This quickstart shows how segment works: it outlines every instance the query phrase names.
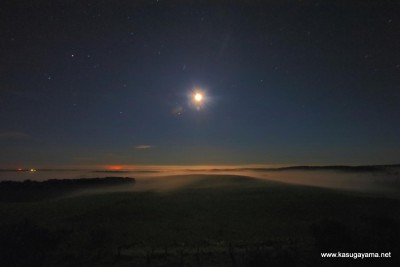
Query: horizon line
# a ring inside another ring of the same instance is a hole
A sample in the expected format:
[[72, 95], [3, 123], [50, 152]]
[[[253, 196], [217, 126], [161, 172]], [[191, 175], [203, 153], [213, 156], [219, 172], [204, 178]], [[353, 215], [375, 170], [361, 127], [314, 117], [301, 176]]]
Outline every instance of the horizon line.
[[0, 168], [0, 171], [16, 171], [14, 172], [23, 171], [21, 172], [28, 171], [95, 171], [114, 172], [133, 171], [131, 172], [140, 171], [150, 171], [162, 168], [165, 171], [182, 170], [189, 171], [214, 170], [223, 170], [227, 171], [232, 170], [270, 170], [309, 169], [315, 168], [319, 169], [328, 168], [360, 168], [373, 167], [377, 168], [382, 167], [400, 167], [400, 163], [396, 164], [369, 164], [355, 165], [351, 164], [347, 165], [341, 164], [319, 165], [307, 164], [247, 164], [225, 165], [104, 165], [103, 167], [81, 168], [30, 168], [32, 167], [24, 168]]

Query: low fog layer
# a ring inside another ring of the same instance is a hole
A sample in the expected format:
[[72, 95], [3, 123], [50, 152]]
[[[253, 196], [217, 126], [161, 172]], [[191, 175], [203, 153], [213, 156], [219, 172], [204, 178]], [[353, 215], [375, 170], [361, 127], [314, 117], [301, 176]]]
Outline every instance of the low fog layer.
[[388, 192], [395, 193], [400, 191], [400, 174], [399, 169], [391, 169], [393, 170], [374, 172], [355, 172], [328, 170], [293, 170], [271, 171], [248, 170], [226, 171], [192, 171], [189, 173], [176, 173], [172, 176], [137, 177], [137, 188], [160, 190], [168, 190], [177, 189], [181, 187], [189, 186], [193, 183], [197, 183], [202, 179], [206, 179], [208, 175], [235, 175], [260, 179], [266, 181], [272, 181], [293, 184], [331, 188], [360, 191], [373, 192]]
[[[118, 190], [148, 191], [171, 191], [200, 184], [203, 186], [211, 185], [210, 186], [229, 184], [229, 179], [238, 179], [238, 177], [248, 177], [248, 184], [258, 185], [253, 181], [269, 181], [292, 184], [349, 190], [376, 193], [381, 193], [393, 196], [400, 196], [400, 166], [366, 167], [361, 168], [345, 167], [302, 167], [275, 169], [263, 168], [214, 168], [200, 167], [193, 168], [187, 166], [178, 168], [158, 168], [134, 171], [113, 172], [112, 176], [128, 176], [136, 179], [136, 183], [127, 187], [119, 187]], [[38, 180], [74, 178], [87, 178], [111, 176], [109, 172], [89, 171], [38, 171], [34, 173], [26, 172], [1, 172], [0, 180]], [[220, 182], [223, 177], [227, 183], [215, 183], [212, 179], [219, 179]], [[247, 183], [240, 183], [239, 186], [243, 186]]]
[[216, 170], [190, 170], [192, 169], [169, 171], [164, 171], [152, 173], [131, 173], [136, 179], [136, 183], [128, 187], [122, 187], [114, 188], [111, 190], [126, 191], [140, 191], [169, 192], [194, 187], [206, 187], [251, 186], [255, 187], [260, 186], [272, 186], [276, 184], [286, 184], [311, 186], [369, 193], [376, 193], [391, 197], [400, 197], [400, 168], [395, 167], [376, 170], [356, 170], [314, 169], [301, 170], [295, 169], [270, 170], [256, 169]]

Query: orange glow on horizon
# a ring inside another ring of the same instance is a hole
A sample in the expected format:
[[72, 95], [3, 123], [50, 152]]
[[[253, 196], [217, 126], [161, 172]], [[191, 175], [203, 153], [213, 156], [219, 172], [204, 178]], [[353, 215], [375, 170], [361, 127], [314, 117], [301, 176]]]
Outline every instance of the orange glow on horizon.
[[106, 169], [111, 170], [117, 171], [118, 170], [122, 170], [123, 168], [123, 166], [117, 165], [110, 165], [112, 166], [107, 166]]
[[180, 171], [193, 170], [204, 171], [212, 169], [230, 169], [235, 170], [233, 169], [250, 168], [270, 168], [287, 167], [293, 165], [285, 164], [249, 164], [227, 165], [212, 165], [214, 164], [206, 165], [149, 165], [143, 164], [145, 165], [114, 165], [98, 166], [93, 168], [115, 171], [123, 170], [130, 171], [147, 171], [151, 170], [151, 171], [155, 170], [160, 171]]

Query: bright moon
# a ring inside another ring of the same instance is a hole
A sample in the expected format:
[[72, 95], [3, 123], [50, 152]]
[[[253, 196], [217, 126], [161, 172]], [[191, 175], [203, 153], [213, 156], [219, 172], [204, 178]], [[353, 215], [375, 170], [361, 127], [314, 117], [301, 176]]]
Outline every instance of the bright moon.
[[194, 100], [197, 102], [201, 102], [203, 98], [203, 95], [200, 93], [196, 93], [194, 96]]

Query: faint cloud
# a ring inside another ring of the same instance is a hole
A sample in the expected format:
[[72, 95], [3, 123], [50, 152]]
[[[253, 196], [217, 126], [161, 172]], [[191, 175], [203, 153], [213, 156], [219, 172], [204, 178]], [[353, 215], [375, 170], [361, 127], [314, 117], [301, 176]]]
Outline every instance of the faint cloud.
[[139, 149], [150, 149], [154, 147], [150, 145], [149, 145], [139, 145], [134, 148]]
[[24, 140], [29, 139], [31, 138], [29, 134], [23, 132], [13, 131], [9, 131], [7, 132], [0, 132], [0, 140]]
[[181, 106], [178, 106], [174, 107], [171, 111], [171, 112], [174, 116], [178, 116], [182, 115], [184, 111], [182, 107]]

